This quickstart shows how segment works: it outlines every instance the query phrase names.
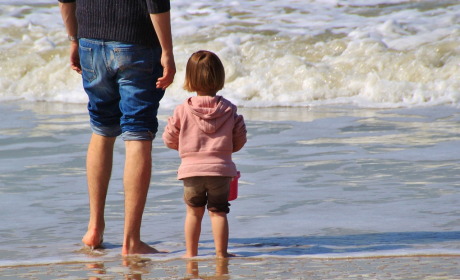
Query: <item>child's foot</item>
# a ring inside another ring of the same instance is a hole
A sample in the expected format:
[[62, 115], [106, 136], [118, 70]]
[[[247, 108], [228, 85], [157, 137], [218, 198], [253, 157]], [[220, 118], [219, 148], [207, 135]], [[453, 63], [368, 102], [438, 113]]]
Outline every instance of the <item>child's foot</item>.
[[183, 258], [191, 258], [197, 256], [197, 255], [186, 253], [186, 254], [181, 257]]
[[221, 254], [216, 254], [216, 258], [225, 258], [236, 257], [236, 255], [231, 253], [227, 253], [229, 252]]

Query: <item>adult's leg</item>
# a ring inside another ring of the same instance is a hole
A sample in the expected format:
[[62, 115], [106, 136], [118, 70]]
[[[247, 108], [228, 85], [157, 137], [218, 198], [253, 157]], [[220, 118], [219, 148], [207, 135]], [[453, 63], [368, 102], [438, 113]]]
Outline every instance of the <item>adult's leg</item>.
[[91, 139], [88, 149], [87, 156], [87, 172], [88, 188], [90, 204], [90, 219], [87, 232], [81, 241], [86, 245], [95, 248], [101, 244], [105, 227], [104, 212], [107, 192], [112, 169], [113, 157], [113, 150], [116, 137], [106, 137], [93, 133]]
[[122, 255], [158, 253], [158, 251], [141, 241], [140, 234], [141, 222], [151, 178], [152, 159], [151, 155], [152, 149], [152, 142], [158, 129], [157, 111], [159, 106], [159, 102], [164, 94], [164, 90], [156, 89], [156, 81], [162, 74], [163, 69], [160, 62], [161, 54], [161, 49], [123, 43], [117, 43], [114, 47], [114, 61], [117, 65], [117, 82], [119, 86], [120, 100], [120, 108], [122, 115], [120, 122], [123, 131], [122, 138], [125, 142], [126, 152], [126, 157], [124, 173], [125, 207], [125, 220], [124, 237]]
[[158, 251], [140, 240], [140, 232], [142, 217], [145, 205], [151, 177], [152, 159], [151, 155], [152, 149], [152, 141], [144, 140], [146, 141], [125, 141], [126, 153], [126, 157], [124, 173], [125, 207], [125, 219], [124, 238], [122, 252], [123, 255], [139, 254], [149, 254], [158, 253]]
[[192, 207], [187, 204], [187, 211], [184, 228], [186, 245], [186, 254], [182, 257], [187, 258], [193, 257], [198, 255], [198, 246], [201, 230], [201, 226], [202, 220], [205, 210], [205, 206], [199, 207]]

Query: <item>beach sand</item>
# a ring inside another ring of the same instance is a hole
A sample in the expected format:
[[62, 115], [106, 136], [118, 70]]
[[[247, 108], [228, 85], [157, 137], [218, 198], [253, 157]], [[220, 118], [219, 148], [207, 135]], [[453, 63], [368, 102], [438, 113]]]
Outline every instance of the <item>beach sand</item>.
[[1, 279], [89, 279], [93, 280], [102, 279], [242, 279], [460, 279], [460, 272], [459, 268], [460, 256], [420, 256], [400, 257], [324, 259], [306, 258], [233, 258], [225, 260], [205, 259], [188, 260], [182, 259], [161, 262], [148, 260], [148, 257], [142, 258], [135, 257], [124, 260], [120, 256], [118, 260], [103, 262], [69, 263], [28, 266], [6, 267], [0, 268]]

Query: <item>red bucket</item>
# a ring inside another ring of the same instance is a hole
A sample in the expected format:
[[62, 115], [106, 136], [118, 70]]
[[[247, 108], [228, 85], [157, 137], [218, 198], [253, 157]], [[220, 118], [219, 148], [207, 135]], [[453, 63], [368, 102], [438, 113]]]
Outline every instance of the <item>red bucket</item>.
[[239, 171], [237, 171], [237, 177], [234, 177], [232, 181], [231, 182], [230, 186], [229, 201], [235, 200], [238, 196], [238, 178], [242, 177], [241, 176]]

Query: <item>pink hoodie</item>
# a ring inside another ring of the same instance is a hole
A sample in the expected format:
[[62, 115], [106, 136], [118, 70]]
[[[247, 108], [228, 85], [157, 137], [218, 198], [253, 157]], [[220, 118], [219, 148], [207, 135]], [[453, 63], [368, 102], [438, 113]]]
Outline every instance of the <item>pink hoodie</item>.
[[209, 97], [211, 96], [199, 96], [189, 98], [175, 109], [173, 116], [168, 118], [168, 123], [163, 134], [163, 139], [167, 147], [178, 150], [182, 161], [178, 171], [178, 179], [197, 176], [226, 176], [233, 177], [237, 176], [237, 172], [236, 167], [232, 160], [232, 153], [240, 150], [246, 142], [246, 127], [244, 121], [243, 116], [237, 114], [237, 107], [221, 96]]

